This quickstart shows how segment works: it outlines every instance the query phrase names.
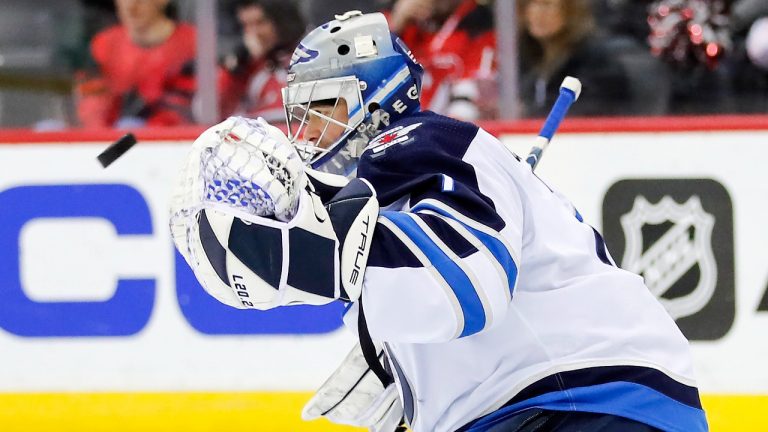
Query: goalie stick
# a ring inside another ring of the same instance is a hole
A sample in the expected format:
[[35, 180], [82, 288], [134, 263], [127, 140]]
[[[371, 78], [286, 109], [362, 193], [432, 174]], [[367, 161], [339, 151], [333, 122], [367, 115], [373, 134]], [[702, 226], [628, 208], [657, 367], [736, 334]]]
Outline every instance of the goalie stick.
[[537, 137], [534, 145], [526, 158], [526, 162], [531, 165], [533, 171], [539, 162], [545, 149], [546, 149], [571, 105], [578, 99], [581, 91], [581, 82], [576, 78], [568, 76], [561, 83], [559, 96], [551, 109]]

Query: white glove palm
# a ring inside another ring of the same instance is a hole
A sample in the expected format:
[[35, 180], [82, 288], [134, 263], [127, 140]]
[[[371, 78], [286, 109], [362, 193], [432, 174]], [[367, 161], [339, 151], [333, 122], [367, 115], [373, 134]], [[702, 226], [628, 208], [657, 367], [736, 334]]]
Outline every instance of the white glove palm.
[[255, 120], [239, 117], [232, 117], [208, 129], [195, 141], [181, 173], [172, 204], [172, 217], [182, 209], [194, 214], [204, 203], [215, 207], [221, 205], [247, 214], [265, 217], [273, 217], [282, 221], [290, 220], [296, 211], [299, 193], [305, 186], [307, 181], [303, 163], [295, 149], [281, 131], [260, 118]]

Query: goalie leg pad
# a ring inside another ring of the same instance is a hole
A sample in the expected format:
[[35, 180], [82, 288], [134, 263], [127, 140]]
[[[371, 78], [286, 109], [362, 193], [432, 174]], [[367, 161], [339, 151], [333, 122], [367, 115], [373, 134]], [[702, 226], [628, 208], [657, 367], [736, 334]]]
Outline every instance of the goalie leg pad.
[[[367, 427], [374, 432], [392, 432], [399, 425], [403, 415], [403, 410], [395, 384], [391, 384], [385, 388], [367, 364], [359, 344], [356, 344], [341, 364], [318, 390], [311, 400], [305, 406], [302, 413], [303, 420], [312, 420], [324, 416], [333, 423]], [[380, 347], [376, 347], [381, 360], [386, 361], [385, 355]]]

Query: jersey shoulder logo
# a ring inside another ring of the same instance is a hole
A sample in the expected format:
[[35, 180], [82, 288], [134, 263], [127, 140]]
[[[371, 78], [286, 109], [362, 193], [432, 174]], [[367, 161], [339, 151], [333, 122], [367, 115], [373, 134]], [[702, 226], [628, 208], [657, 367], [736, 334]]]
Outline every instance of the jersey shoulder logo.
[[398, 144], [408, 141], [410, 138], [409, 133], [423, 124], [421, 123], [416, 123], [405, 126], [397, 126], [373, 138], [370, 142], [367, 148], [373, 151], [374, 154], [379, 153], [392, 146]]

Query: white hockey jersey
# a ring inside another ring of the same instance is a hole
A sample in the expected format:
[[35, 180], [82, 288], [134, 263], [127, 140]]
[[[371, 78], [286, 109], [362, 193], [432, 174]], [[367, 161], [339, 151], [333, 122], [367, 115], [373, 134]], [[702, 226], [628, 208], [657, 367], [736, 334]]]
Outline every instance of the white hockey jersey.
[[[667, 431], [698, 431], [708, 429], [693, 376], [688, 342], [638, 276], [618, 268], [612, 261], [600, 234], [583, 221], [572, 205], [535, 176], [529, 165], [505, 148], [496, 138], [475, 126], [424, 111], [399, 122], [371, 141], [358, 166], [358, 176], [367, 179], [376, 189], [383, 209], [375, 232], [362, 295], [368, 326], [372, 339], [384, 342], [404, 405], [406, 418], [414, 431], [482, 430], [494, 420], [531, 407], [604, 413], [630, 418]], [[347, 325], [356, 326], [357, 304], [345, 318]]]

